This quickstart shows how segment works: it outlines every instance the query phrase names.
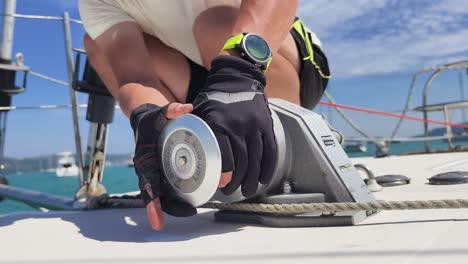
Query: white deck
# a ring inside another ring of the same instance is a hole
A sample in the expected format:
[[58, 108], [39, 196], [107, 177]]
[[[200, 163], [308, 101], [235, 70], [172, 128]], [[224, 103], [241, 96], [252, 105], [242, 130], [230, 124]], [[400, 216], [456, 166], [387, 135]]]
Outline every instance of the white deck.
[[[157, 233], [152, 231], [146, 220], [145, 212], [141, 209], [127, 210], [109, 210], [82, 212], [22, 213], [0, 217], [0, 263], [79, 263], [88, 262], [111, 263], [137, 263], [144, 262], [159, 263], [174, 262], [213, 263], [221, 261], [236, 263], [442, 263], [468, 263], [468, 210], [439, 210], [382, 212], [357, 226], [320, 228], [275, 228], [216, 223], [212, 222], [212, 211], [200, 209], [200, 214], [195, 217], [178, 219], [167, 216], [165, 231]], [[389, 187], [376, 194], [377, 199], [391, 200], [468, 198], [468, 184], [449, 186], [432, 186], [427, 184], [427, 178], [441, 172], [456, 170], [468, 170], [468, 153], [451, 153], [387, 158], [383, 159], [364, 158], [354, 159], [355, 163], [364, 163], [373, 169], [376, 175], [400, 173], [412, 178], [411, 185], [400, 187]]]

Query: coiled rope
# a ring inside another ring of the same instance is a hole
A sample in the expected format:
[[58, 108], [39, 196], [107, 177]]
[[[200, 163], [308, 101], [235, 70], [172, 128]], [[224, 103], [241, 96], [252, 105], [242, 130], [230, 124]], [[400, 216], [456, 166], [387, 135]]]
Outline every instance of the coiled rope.
[[[351, 211], [369, 211], [367, 212], [390, 210], [417, 210], [440, 209], [468, 209], [468, 199], [448, 199], [444, 200], [412, 200], [400, 201], [376, 201], [364, 203], [347, 202], [331, 203], [307, 203], [285, 204], [240, 203], [227, 203], [209, 202], [199, 208], [217, 209], [222, 210], [251, 212], [280, 214], [296, 214], [311, 213], [334, 214], [338, 212]], [[126, 196], [120, 197], [103, 195], [92, 202], [92, 205], [88, 204], [87, 209], [112, 208], [140, 208], [145, 207], [143, 202], [139, 196]]]
[[224, 203], [215, 203], [211, 202], [201, 206], [204, 208], [238, 211], [284, 214], [295, 214], [319, 212], [326, 214], [333, 214], [337, 212], [350, 211], [371, 211], [394, 210], [416, 210], [439, 209], [459, 209], [463, 208], [468, 209], [468, 200], [464, 199], [454, 199], [452, 200], [427, 200], [405, 201], [379, 201], [364, 203], [342, 202], [344, 203], [310, 203], [288, 204], [266, 204], [244, 203], [232, 203], [228, 204]]

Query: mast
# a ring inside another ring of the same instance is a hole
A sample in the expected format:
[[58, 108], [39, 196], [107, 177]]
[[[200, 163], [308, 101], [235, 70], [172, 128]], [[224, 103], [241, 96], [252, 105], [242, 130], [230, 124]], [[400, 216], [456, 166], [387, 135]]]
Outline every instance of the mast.
[[16, 11], [16, 0], [5, 0], [3, 23], [2, 40], [0, 48], [0, 58], [2, 61], [2, 63], [11, 63], [13, 43], [14, 31], [15, 20], [14, 15]]
[[[22, 65], [22, 61], [19, 60], [12, 65], [13, 40], [14, 38], [15, 14], [16, 10], [16, 0], [5, 0], [5, 3], [3, 15], [3, 28], [2, 37], [0, 45], [0, 107], [3, 109], [9, 109], [11, 106], [13, 96], [25, 91], [27, 76], [29, 69], [28, 67]], [[8, 110], [0, 110], [0, 171], [4, 169], [4, 150]], [[24, 71], [22, 87], [16, 85], [16, 75], [18, 71]]]
[[[0, 45], [0, 63], [4, 65], [11, 65], [15, 20], [14, 15], [16, 11], [16, 0], [5, 0], [2, 37]], [[11, 106], [11, 94], [8, 93], [8, 90], [15, 89], [15, 83], [16, 71], [9, 70], [2, 67], [0, 70], [0, 106], [4, 107], [7, 106]], [[4, 170], [4, 150], [7, 119], [8, 111], [0, 111], [0, 170]]]

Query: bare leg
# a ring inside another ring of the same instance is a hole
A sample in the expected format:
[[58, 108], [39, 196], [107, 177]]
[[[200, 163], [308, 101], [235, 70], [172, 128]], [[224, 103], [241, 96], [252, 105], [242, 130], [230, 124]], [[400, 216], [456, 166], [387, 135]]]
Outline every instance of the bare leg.
[[185, 103], [190, 79], [190, 68], [186, 58], [181, 52], [167, 46], [155, 37], [145, 34], [145, 42], [153, 62], [155, 72], [160, 80], [171, 92], [174, 96], [177, 102]]
[[114, 74], [112, 70], [107, 59], [99, 49], [94, 41], [90, 38], [88, 34], [86, 34], [84, 40], [84, 44], [88, 59], [90, 63], [98, 74], [101, 79], [104, 83], [111, 94], [118, 100], [118, 90], [119, 88]]
[[[300, 101], [299, 92], [300, 86], [298, 74], [300, 67], [298, 53], [294, 41], [289, 34], [278, 51], [273, 53], [273, 60], [266, 74], [267, 80], [266, 93], [268, 97], [284, 99], [299, 105]], [[194, 23], [193, 30], [205, 67], [209, 68], [211, 60], [216, 57], [227, 39], [236, 20], [239, 10], [232, 7], [222, 6], [209, 9], [201, 13]]]
[[[151, 57], [153, 64], [154, 70], [162, 85], [159, 89], [170, 102], [185, 102], [190, 76], [190, 71], [188, 63], [183, 55], [179, 52], [165, 45], [157, 38], [145, 34], [144, 37], [146, 46]], [[99, 49], [94, 41], [86, 34], [84, 42], [88, 57], [91, 64], [105, 84], [111, 94], [118, 100], [119, 88], [111, 66], [103, 53]]]

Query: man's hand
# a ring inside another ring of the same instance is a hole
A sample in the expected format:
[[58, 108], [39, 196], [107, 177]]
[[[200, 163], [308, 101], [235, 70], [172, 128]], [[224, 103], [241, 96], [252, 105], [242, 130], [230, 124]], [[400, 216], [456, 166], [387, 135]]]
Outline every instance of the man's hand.
[[198, 115], [211, 127], [217, 138], [221, 150], [222, 162], [223, 180], [228, 181], [232, 173], [232, 180], [221, 190], [227, 195], [231, 194], [241, 186], [242, 193], [246, 197], [250, 197], [256, 193], [259, 182], [265, 184], [270, 182], [275, 168], [277, 147], [273, 129], [273, 123], [267, 101], [264, 93], [265, 77], [262, 71], [254, 65], [240, 58], [232, 56], [218, 56], [212, 61], [211, 69], [204, 88], [194, 101], [194, 114]]
[[164, 188], [164, 182], [158, 160], [157, 146], [161, 132], [169, 119], [173, 119], [185, 114], [191, 113], [194, 107], [190, 104], [186, 104], [172, 103], [167, 106], [161, 107], [151, 104], [144, 104], [134, 110], [131, 115], [131, 124], [135, 134], [136, 141], [136, 145], [134, 161], [135, 169], [138, 176], [141, 195], [146, 205], [147, 214], [152, 227], [158, 231], [162, 229], [164, 224], [163, 217], [163, 211], [174, 216], [191, 216], [196, 214], [196, 209], [189, 205], [172, 197]]

